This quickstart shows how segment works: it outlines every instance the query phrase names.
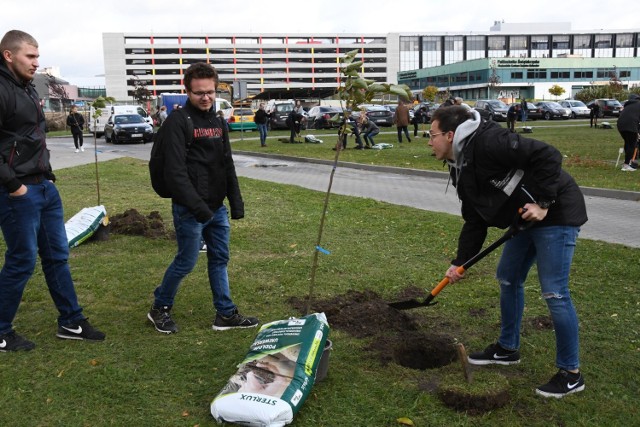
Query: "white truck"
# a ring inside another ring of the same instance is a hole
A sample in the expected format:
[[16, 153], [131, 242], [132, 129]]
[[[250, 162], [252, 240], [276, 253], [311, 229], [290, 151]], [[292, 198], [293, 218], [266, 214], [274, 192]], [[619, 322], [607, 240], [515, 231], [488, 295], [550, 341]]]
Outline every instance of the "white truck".
[[109, 118], [114, 114], [139, 114], [145, 121], [153, 126], [153, 120], [146, 110], [140, 106], [132, 105], [109, 105], [101, 109], [101, 115], [96, 117], [96, 109], [92, 106], [89, 112], [89, 116], [88, 127], [89, 131], [99, 137], [104, 134], [104, 128]]

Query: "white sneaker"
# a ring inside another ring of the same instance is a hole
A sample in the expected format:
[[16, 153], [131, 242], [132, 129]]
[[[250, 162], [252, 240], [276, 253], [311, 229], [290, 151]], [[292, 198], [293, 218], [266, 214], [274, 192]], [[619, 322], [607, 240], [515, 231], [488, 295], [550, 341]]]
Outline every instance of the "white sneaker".
[[81, 147], [80, 149], [83, 153], [85, 151], [84, 148], [85, 147]]
[[631, 167], [631, 166], [627, 164], [623, 164], [621, 171], [635, 171], [637, 170]]
[[78, 153], [79, 151], [79, 149], [75, 149], [75, 153]]

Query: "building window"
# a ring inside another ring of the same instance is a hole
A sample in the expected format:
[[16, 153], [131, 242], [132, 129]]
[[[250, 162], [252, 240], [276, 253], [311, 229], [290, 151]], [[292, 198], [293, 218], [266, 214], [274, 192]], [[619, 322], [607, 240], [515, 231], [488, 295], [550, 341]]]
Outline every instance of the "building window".
[[630, 78], [631, 76], [631, 72], [627, 70], [623, 71], [620, 71], [619, 76], [621, 78]]
[[515, 79], [513, 80], [519, 79], [519, 80], [523, 79], [523, 72], [519, 71], [517, 72], [511, 72], [511, 79]]
[[595, 35], [595, 48], [611, 48], [612, 46], [612, 35], [608, 34], [604, 35]]
[[547, 70], [545, 69], [528, 69], [527, 72], [527, 79], [547, 79]]
[[400, 50], [403, 51], [418, 51], [420, 50], [419, 41], [419, 37], [415, 36], [417, 37], [401, 37], [400, 42]]
[[592, 79], [593, 77], [593, 71], [574, 71], [574, 78], [588, 79]]
[[527, 49], [527, 37], [525, 36], [511, 36], [510, 39], [509, 43], [510, 47], [510, 50], [522, 50]]
[[591, 36], [589, 35], [578, 35], [574, 36], [574, 48], [579, 49], [586, 49], [591, 48]]
[[616, 69], [614, 68], [598, 68], [597, 71], [596, 77], [599, 78], [609, 78], [616, 75]]
[[488, 49], [491, 50], [505, 50], [506, 48], [506, 37], [504, 36], [489, 36], [488, 39]]
[[550, 73], [551, 79], [569, 79], [570, 77], [570, 72], [568, 71], [551, 71]]
[[633, 47], [633, 35], [631, 34], [618, 34], [616, 38], [616, 47], [622, 48], [623, 47]]
[[555, 35], [553, 36], [552, 37], [552, 48], [555, 49], [569, 49], [569, 36], [563, 35]]
[[531, 36], [531, 49], [534, 50], [548, 50], [549, 48], [548, 42], [549, 44], [548, 36], [542, 35], [533, 35], [535, 36]]
[[484, 51], [485, 49], [485, 37], [483, 36], [468, 36], [467, 39], [467, 50], [470, 51], [476, 50], [479, 51]]

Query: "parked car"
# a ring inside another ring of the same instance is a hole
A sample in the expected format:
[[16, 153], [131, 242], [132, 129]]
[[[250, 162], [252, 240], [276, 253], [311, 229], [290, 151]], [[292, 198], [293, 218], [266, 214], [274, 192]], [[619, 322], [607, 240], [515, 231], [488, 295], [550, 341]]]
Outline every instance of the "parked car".
[[108, 120], [104, 128], [104, 134], [106, 142], [111, 142], [115, 144], [127, 142], [151, 142], [153, 138], [154, 132], [153, 126], [146, 122], [143, 117], [136, 113], [134, 114], [113, 114]]
[[598, 103], [600, 110], [599, 117], [619, 117], [620, 113], [623, 108], [623, 106], [618, 100], [614, 99], [598, 99], [591, 101], [587, 104], [590, 109], [594, 103]]
[[388, 109], [383, 106], [379, 105], [361, 105], [360, 107], [361, 111], [364, 111], [369, 119], [379, 126], [383, 126], [390, 127], [393, 125], [393, 118], [394, 114]]
[[504, 102], [497, 100], [491, 99], [493, 100], [477, 100], [474, 107], [480, 114], [483, 119], [487, 120], [502, 121], [506, 121], [507, 117], [508, 106]]
[[292, 111], [295, 106], [294, 102], [290, 100], [284, 101], [277, 101], [271, 100], [267, 105], [266, 110], [271, 113], [269, 121], [269, 125], [271, 129], [289, 129], [286, 123], [287, 115]]
[[231, 131], [248, 131], [257, 129], [257, 125], [254, 121], [255, 115], [251, 108], [233, 108], [230, 115], [228, 119], [229, 129]]
[[542, 118], [546, 120], [556, 119], [568, 119], [569, 115], [568, 111], [557, 102], [547, 101], [542, 101], [534, 104], [541, 109], [542, 113]]
[[426, 101], [415, 105], [409, 110], [410, 114], [410, 119], [413, 120], [416, 111], [423, 107], [426, 107], [428, 118], [429, 120], [431, 115], [431, 112], [438, 108], [439, 104], [433, 104], [430, 102], [426, 102]]
[[[529, 102], [527, 102], [527, 121], [532, 120], [532, 121], [540, 119], [544, 118], [543, 117], [542, 110], [533, 103]], [[517, 105], [521, 105], [520, 101], [515, 103], [509, 104], [509, 108], [512, 106]], [[518, 121], [521, 121], [521, 115], [519, 114], [517, 118]]]
[[564, 100], [559, 102], [560, 105], [566, 108], [569, 108], [571, 112], [570, 114], [571, 118], [575, 119], [579, 117], [589, 117], [590, 113], [590, 109], [582, 101], [576, 100]]
[[343, 117], [343, 112], [341, 108], [329, 106], [316, 106], [309, 109], [306, 125], [306, 129], [325, 129], [336, 128], [340, 126], [341, 120], [337, 119]]

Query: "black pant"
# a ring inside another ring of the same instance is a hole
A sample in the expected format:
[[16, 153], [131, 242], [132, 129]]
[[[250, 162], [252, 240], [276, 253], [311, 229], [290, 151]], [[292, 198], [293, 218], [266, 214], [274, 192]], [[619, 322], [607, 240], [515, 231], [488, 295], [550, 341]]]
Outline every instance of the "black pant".
[[623, 131], [619, 131], [624, 141], [624, 146], [625, 158], [624, 163], [628, 165], [631, 161], [633, 157], [637, 144], [638, 137], [638, 133], [636, 132]]
[[83, 145], [83, 134], [82, 130], [72, 130], [72, 134], [74, 141], [75, 148], [78, 149], [82, 147]]
[[597, 126], [597, 118], [598, 120], [597, 114], [591, 114], [590, 117], [590, 127]]
[[404, 132], [405, 135], [408, 142], [412, 142], [411, 141], [408, 131], [408, 127], [406, 126], [397, 126], [397, 138], [399, 143], [402, 143], [402, 133]]

